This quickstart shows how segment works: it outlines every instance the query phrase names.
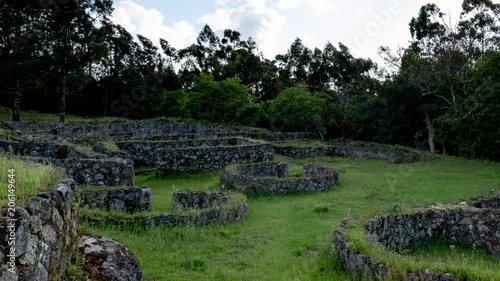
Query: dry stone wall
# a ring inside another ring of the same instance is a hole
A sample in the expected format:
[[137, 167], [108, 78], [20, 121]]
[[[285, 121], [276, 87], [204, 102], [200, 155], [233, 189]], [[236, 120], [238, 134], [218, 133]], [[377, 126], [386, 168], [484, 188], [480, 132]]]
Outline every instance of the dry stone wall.
[[235, 166], [226, 168], [221, 176], [221, 181], [225, 189], [233, 189], [244, 193], [255, 194], [273, 194], [288, 193], [300, 191], [323, 191], [331, 188], [338, 183], [338, 172], [332, 169], [323, 167], [315, 164], [304, 164], [304, 176], [295, 178], [287, 178], [287, 163], [273, 162], [271, 163], [263, 163]]
[[212, 136], [219, 137], [233, 137], [237, 136], [267, 140], [272, 141], [281, 140], [317, 138], [317, 134], [305, 133], [285, 133], [245, 127], [236, 127], [180, 121], [156, 120], [146, 120], [134, 121], [118, 120], [116, 121], [96, 121], [84, 122], [78, 121], [61, 124], [57, 122], [29, 122], [25, 121], [13, 122], [0, 122], [0, 128], [10, 131], [18, 131], [24, 133], [31, 133], [53, 135], [72, 140], [78, 143], [99, 140], [103, 140], [111, 138], [115, 140], [145, 139], [155, 136], [161, 136], [162, 139], [168, 139], [185, 138], [185, 136], [206, 137]]
[[108, 211], [111, 210], [115, 210], [124, 212], [133, 213], [151, 210], [151, 189], [146, 186], [138, 186], [140, 187], [120, 188], [104, 188], [97, 191], [81, 190], [80, 195], [80, 207], [90, 209], [96, 208]]
[[68, 145], [63, 145], [48, 143], [25, 141], [14, 142], [10, 141], [0, 141], [0, 152], [12, 152], [17, 155], [25, 156], [29, 156], [31, 161], [36, 162], [48, 162], [53, 164], [63, 170], [69, 177], [74, 179], [78, 185], [105, 186], [130, 186], [134, 185], [134, 166], [133, 161], [120, 158], [110, 158], [105, 154], [86, 154], [75, 149]]
[[172, 173], [185, 172], [202, 172], [219, 170], [230, 164], [235, 163], [239, 164], [272, 161], [274, 152], [272, 145], [263, 143], [228, 146], [206, 147], [197, 147], [179, 148], [159, 150], [157, 164], [157, 176], [162, 177]]
[[[482, 208], [467, 207], [459, 205], [452, 206], [445, 208], [433, 208], [419, 211], [415, 213], [408, 214], [388, 215], [368, 221], [365, 227], [367, 239], [375, 243], [379, 243], [389, 250], [397, 251], [411, 246], [419, 242], [439, 240], [445, 240], [455, 243], [461, 243], [474, 244], [478, 246], [486, 247], [488, 254], [494, 257], [500, 257], [500, 211], [498, 204], [500, 197], [494, 198], [484, 198], [473, 201], [472, 205], [481, 206]], [[435, 272], [431, 269], [424, 269], [405, 273], [392, 268], [383, 262], [377, 261], [358, 251], [354, 250], [354, 246], [348, 240], [346, 235], [350, 221], [344, 220], [334, 233], [335, 253], [340, 260], [342, 265], [349, 271], [364, 278], [383, 279], [389, 277], [398, 280], [458, 280], [452, 274], [444, 272]]]
[[241, 146], [249, 144], [256, 144], [254, 142], [239, 138], [219, 138], [217, 139], [180, 140], [178, 141], [140, 141], [116, 142], [117, 146], [123, 151], [126, 151], [131, 157], [136, 165], [145, 166], [154, 166], [157, 164], [159, 155], [167, 152], [173, 149], [194, 148], [219, 147]]
[[131, 160], [115, 158], [109, 159], [67, 159], [54, 161], [55, 165], [63, 169], [69, 177], [73, 178], [79, 185], [86, 186], [134, 186], [134, 164]]
[[285, 143], [277, 142], [273, 144], [276, 153], [291, 158], [307, 157], [326, 156], [334, 156], [350, 158], [363, 158], [384, 159], [393, 164], [406, 163], [412, 163], [420, 161], [422, 156], [415, 152], [405, 149], [382, 144], [366, 142], [362, 142], [346, 140], [334, 140], [326, 143], [318, 147], [307, 147], [307, 143], [299, 145], [290, 145]]
[[248, 203], [245, 197], [238, 193], [218, 191], [178, 191], [172, 195], [172, 205], [179, 210], [173, 214], [169, 212], [157, 215], [146, 215], [142, 217], [135, 216], [134, 218], [126, 219], [109, 217], [94, 217], [83, 215], [81, 218], [92, 223], [101, 224], [132, 225], [137, 225], [145, 227], [156, 225], [183, 226], [188, 224], [197, 226], [224, 223], [236, 221], [244, 217], [248, 211]]
[[[0, 237], [12, 237], [11, 232], [15, 234], [15, 244], [8, 245], [9, 239], [1, 239], [0, 266], [0, 280], [23, 280], [28, 281], [37, 280], [42, 281], [59, 280], [66, 269], [70, 258], [76, 249], [78, 237], [78, 225], [79, 219], [77, 186], [73, 180], [64, 180], [51, 187], [46, 191], [26, 199], [23, 206], [15, 206], [15, 222], [13, 226], [8, 214], [11, 210], [5, 208], [1, 210], [0, 226]], [[13, 264], [15, 268], [15, 273], [8, 271]], [[11, 254], [10, 250], [13, 245], [15, 249]]]

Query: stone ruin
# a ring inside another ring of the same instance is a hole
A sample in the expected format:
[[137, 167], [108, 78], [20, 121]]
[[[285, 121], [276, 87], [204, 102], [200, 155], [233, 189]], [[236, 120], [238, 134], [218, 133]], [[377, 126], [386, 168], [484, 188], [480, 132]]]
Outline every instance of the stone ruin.
[[[164, 224], [175, 226], [188, 224], [199, 225], [228, 222], [238, 220], [245, 216], [248, 210], [248, 203], [242, 194], [224, 191], [177, 191], [172, 198], [173, 212], [154, 215], [143, 213], [151, 210], [151, 190], [147, 187], [134, 187], [134, 166], [154, 166], [158, 177], [180, 172], [197, 172], [218, 170], [235, 163], [239, 166], [224, 169], [221, 179], [226, 188], [235, 189], [247, 193], [268, 194], [327, 190], [338, 183], [338, 174], [335, 170], [312, 164], [304, 165], [304, 177], [288, 177], [288, 167], [286, 163], [271, 162], [275, 152], [290, 157], [325, 156], [357, 157], [386, 159], [391, 163], [414, 162], [420, 159], [418, 155], [408, 151], [362, 143], [346, 141], [327, 144], [323, 147], [305, 147], [291, 145], [271, 144], [263, 141], [278, 141], [316, 139], [315, 135], [308, 133], [284, 133], [255, 129], [163, 120], [123, 121], [108, 122], [68, 122], [64, 124], [52, 122], [0, 122], [0, 127], [5, 133], [0, 136], [0, 151], [26, 156], [33, 162], [49, 162], [64, 170], [74, 181], [66, 181], [26, 201], [26, 212], [19, 212], [20, 223], [17, 229], [19, 239], [32, 238], [18, 242], [29, 241], [16, 255], [21, 271], [21, 280], [57, 280], [67, 267], [68, 259], [77, 247], [81, 253], [89, 256], [85, 267], [91, 272], [91, 278], [107, 280], [121, 280], [127, 276], [132, 280], [139, 280], [142, 274], [135, 258], [118, 242], [108, 238], [86, 235], [80, 245], [75, 244], [79, 213], [77, 208], [69, 212], [63, 211], [68, 201], [58, 199], [72, 189], [72, 207], [76, 195], [82, 208], [97, 208], [138, 214], [126, 219], [109, 217], [103, 218], [81, 216], [86, 220], [96, 223], [129, 224], [146, 226]], [[1, 274], [5, 273], [6, 256], [0, 256]], [[131, 263], [123, 264], [116, 260], [122, 256]], [[46, 210], [37, 209], [31, 201], [41, 204]], [[41, 258], [39, 263], [33, 262], [35, 256]], [[76, 192], [76, 184], [80, 185], [80, 192]], [[82, 145], [93, 149], [81, 149]]]
[[282, 194], [303, 191], [323, 191], [331, 188], [338, 183], [338, 171], [315, 164], [303, 164], [304, 173], [303, 177], [287, 177], [288, 173], [288, 164], [280, 162], [264, 162], [264, 163], [230, 166], [225, 169], [221, 176], [221, 181], [224, 189], [235, 190], [249, 194]]
[[82, 219], [91, 223], [98, 224], [131, 225], [146, 227], [156, 225], [166, 225], [173, 226], [194, 225], [198, 226], [231, 222], [240, 220], [248, 213], [248, 203], [245, 196], [238, 193], [219, 191], [193, 191], [185, 190], [175, 192], [172, 197], [172, 202], [173, 212], [168, 212], [156, 215], [144, 214], [140, 216], [137, 215], [131, 218], [116, 218], [112, 216], [99, 217], [82, 215]]
[[101, 209], [107, 211], [113, 210], [130, 213], [145, 212], [151, 211], [152, 194], [151, 189], [147, 186], [139, 186], [137, 187], [130, 187], [124, 188], [108, 187], [100, 188], [96, 190], [84, 189], [80, 191], [80, 208], [93, 209]]
[[273, 145], [275, 153], [283, 155], [290, 158], [326, 156], [352, 158], [366, 158], [387, 160], [390, 164], [411, 163], [420, 161], [423, 157], [421, 154], [406, 148], [401, 148], [383, 144], [347, 140], [341, 139], [343, 140], [333, 140], [319, 144], [307, 145], [295, 145], [284, 142], [274, 142]]
[[[496, 258], [500, 258], [500, 194], [473, 199], [468, 203], [424, 209], [413, 213], [389, 215], [369, 220], [365, 226], [365, 235], [367, 240], [381, 245], [389, 251], [398, 251], [410, 247], [416, 243], [430, 241], [443, 240], [455, 243], [473, 244], [481, 247], [485, 247], [489, 255]], [[355, 250], [355, 246], [348, 239], [346, 235], [350, 221], [345, 219], [334, 233], [334, 251], [344, 268], [358, 276], [370, 279], [384, 279], [388, 277], [398, 280], [463, 280], [458, 279], [448, 272], [439, 272], [430, 268], [422, 268], [414, 272], [401, 272], [400, 269], [392, 268], [390, 264], [375, 260], [363, 253]]]

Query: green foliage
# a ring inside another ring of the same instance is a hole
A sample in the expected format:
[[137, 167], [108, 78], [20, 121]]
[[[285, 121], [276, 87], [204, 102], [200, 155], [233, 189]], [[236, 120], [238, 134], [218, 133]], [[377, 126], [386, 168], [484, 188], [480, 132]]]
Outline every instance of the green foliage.
[[334, 122], [334, 116], [336, 112], [336, 107], [327, 94], [321, 93], [311, 94], [308, 90], [307, 85], [303, 84], [298, 84], [296, 86], [283, 90], [273, 102], [270, 107], [270, 118], [274, 127], [282, 130], [291, 131], [295, 131], [316, 132], [323, 136]]
[[500, 160], [500, 52], [492, 52], [487, 52], [481, 60], [471, 66], [469, 70], [465, 71], [462, 76], [462, 81], [464, 85], [465, 96], [461, 102], [461, 110], [465, 114], [452, 116], [445, 121], [453, 123], [458, 132], [458, 136], [454, 141], [458, 148], [461, 155], [476, 158], [487, 158], [498, 161]]
[[233, 122], [239, 109], [250, 103], [249, 91], [247, 86], [241, 85], [236, 78], [230, 78], [219, 81], [214, 81], [213, 75], [207, 74], [202, 74], [194, 78], [194, 85], [191, 92], [189, 92], [187, 106], [190, 111], [193, 118], [199, 120], [203, 120], [211, 122], [227, 124]]
[[266, 122], [267, 118], [266, 114], [261, 104], [250, 103], [240, 108], [236, 113], [235, 122], [238, 124], [246, 126], [256, 127]]
[[190, 117], [190, 113], [186, 106], [188, 99], [186, 92], [182, 90], [179, 90], [170, 92], [165, 92], [160, 106], [160, 111], [162, 116], [176, 118], [184, 118], [186, 119]]

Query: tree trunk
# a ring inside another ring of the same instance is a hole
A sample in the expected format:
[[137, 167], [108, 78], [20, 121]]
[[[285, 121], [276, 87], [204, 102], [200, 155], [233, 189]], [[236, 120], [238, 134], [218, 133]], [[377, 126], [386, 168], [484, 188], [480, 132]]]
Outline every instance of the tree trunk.
[[19, 91], [17, 91], [14, 96], [13, 108], [12, 115], [12, 121], [20, 121], [21, 100], [21, 92]]
[[60, 104], [60, 112], [59, 121], [64, 123], [65, 121], [65, 116], [66, 102], [65, 98], [66, 92], [66, 79], [65, 74], [63, 74], [62, 81], [61, 97]]
[[431, 122], [429, 114], [427, 112], [425, 113], [426, 117], [425, 122], [426, 122], [428, 131], [428, 138], [429, 148], [432, 154], [433, 153], [435, 152], [435, 144], [434, 139], [435, 135], [435, 131]]

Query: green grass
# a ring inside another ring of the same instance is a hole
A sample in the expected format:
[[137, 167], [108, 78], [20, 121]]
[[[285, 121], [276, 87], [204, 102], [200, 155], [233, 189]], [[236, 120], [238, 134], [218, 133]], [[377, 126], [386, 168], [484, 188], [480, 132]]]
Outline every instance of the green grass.
[[[15, 194], [17, 204], [20, 204], [24, 198], [29, 196], [34, 195], [52, 185], [65, 176], [62, 173], [51, 165], [43, 165], [37, 166], [31, 165], [26, 162], [22, 161], [19, 157], [1, 153], [0, 154], [0, 207], [8, 205], [9, 185], [9, 181], [14, 181], [15, 191], [11, 194]], [[9, 170], [14, 170], [15, 178], [9, 177]]]
[[385, 249], [381, 245], [367, 241], [364, 234], [364, 226], [368, 218], [363, 218], [349, 225], [346, 234], [347, 240], [354, 245], [352, 249], [360, 252], [370, 257], [375, 261], [386, 264], [392, 269], [398, 272], [417, 272], [423, 269], [431, 269], [436, 272], [445, 273], [450, 273], [461, 280], [465, 278], [469, 280], [500, 280], [500, 260], [491, 258], [487, 256], [485, 249], [482, 248], [478, 249], [471, 245], [455, 245], [440, 241], [432, 243], [419, 244], [409, 249], [403, 249], [399, 254]]
[[[110, 236], [124, 242], [138, 258], [144, 273], [145, 280], [351, 280], [350, 275], [344, 272], [337, 259], [333, 258], [331, 247], [333, 231], [345, 217], [370, 217], [376, 214], [390, 213], [396, 203], [409, 212], [414, 204], [445, 203], [486, 193], [491, 189], [500, 187], [500, 164], [474, 160], [437, 156], [435, 160], [412, 164], [391, 165], [382, 160], [372, 160], [319, 157], [286, 161], [292, 171], [302, 169], [302, 164], [314, 162], [339, 170], [340, 185], [330, 190], [319, 193], [303, 193], [290, 195], [249, 197], [249, 214], [241, 221], [220, 226], [171, 228], [164, 226], [152, 227], [148, 229], [85, 225], [87, 230]], [[160, 179], [149, 176], [136, 177], [136, 183], [150, 185], [153, 192], [153, 210], [164, 210], [169, 207], [172, 191], [178, 189], [212, 189], [219, 184], [219, 173], [181, 175]]]
[[500, 280], [500, 273], [498, 269], [500, 268], [500, 259], [495, 259], [488, 256], [485, 248], [479, 248], [474, 245], [470, 245], [451, 243], [443, 241], [439, 241], [431, 243], [427, 243], [416, 246], [409, 249], [407, 255], [420, 262], [426, 261], [445, 266], [448, 265], [452, 265], [458, 268], [466, 268], [470, 270], [475, 270], [483, 273], [488, 272], [492, 275], [496, 273], [495, 280]]
[[[43, 113], [35, 111], [27, 111], [21, 110], [20, 116], [22, 121], [37, 121], [58, 122], [59, 120], [59, 113]], [[118, 120], [121, 118], [115, 117], [88, 117], [76, 116], [67, 114], [65, 118], [67, 122], [68, 121], [111, 121]], [[12, 111], [10, 108], [2, 107], [0, 105], [0, 121], [12, 121]]]
[[104, 147], [107, 151], [115, 152], [116, 151], [120, 151], [120, 150], [116, 143], [112, 140], [109, 140], [102, 142]]
[[287, 140], [289, 141], [284, 141], [272, 142], [272, 144], [278, 146], [282, 147], [289, 146], [304, 148], [326, 148], [329, 146], [323, 142], [319, 140]]

